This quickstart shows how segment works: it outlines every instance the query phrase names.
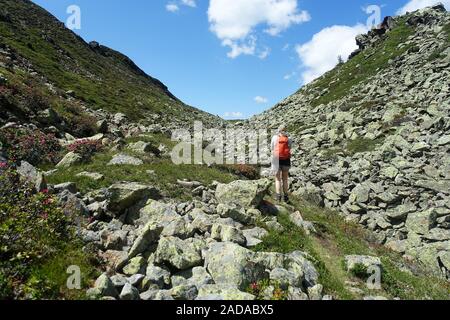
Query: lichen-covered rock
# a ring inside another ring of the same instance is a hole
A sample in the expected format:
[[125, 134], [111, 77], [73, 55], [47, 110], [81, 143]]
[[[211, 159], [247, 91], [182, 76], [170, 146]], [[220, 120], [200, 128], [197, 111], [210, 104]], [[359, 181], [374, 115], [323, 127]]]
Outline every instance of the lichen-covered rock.
[[428, 210], [424, 211], [413, 212], [408, 215], [406, 222], [406, 227], [409, 233], [421, 234], [423, 235], [429, 232], [429, 230], [433, 228], [435, 224], [437, 216], [435, 211], [433, 208]]
[[263, 180], [251, 181], [235, 181], [229, 184], [218, 184], [215, 195], [219, 203], [230, 205], [236, 205], [243, 208], [257, 207], [261, 202], [266, 194], [271, 184], [270, 180], [262, 179]]
[[157, 242], [161, 234], [163, 227], [152, 221], [151, 221], [146, 225], [144, 226], [139, 235], [134, 242], [128, 254], [129, 258], [132, 258], [139, 254], [144, 252], [149, 249], [149, 246]]
[[58, 168], [67, 168], [77, 164], [80, 164], [82, 161], [83, 160], [81, 155], [78, 154], [73, 152], [68, 152], [63, 158], [56, 166]]
[[245, 290], [250, 283], [257, 282], [261, 280], [268, 279], [269, 276], [263, 263], [257, 260], [255, 253], [234, 243], [228, 242], [222, 242], [218, 243], [212, 243], [204, 253], [205, 261], [205, 266], [216, 284], [222, 284], [233, 285], [241, 290]]
[[155, 259], [157, 263], [167, 263], [173, 267], [182, 270], [201, 265], [203, 261], [201, 254], [201, 251], [204, 245], [202, 240], [191, 238], [184, 240], [174, 237], [164, 237], [160, 239], [156, 253]]
[[127, 155], [123, 154], [117, 154], [119, 155], [115, 155], [108, 164], [109, 165], [128, 165], [139, 166], [144, 164], [144, 163], [141, 159]]
[[345, 262], [347, 271], [351, 271], [355, 269], [356, 266], [361, 265], [365, 267], [366, 268], [372, 267], [374, 266], [381, 267], [381, 262], [380, 258], [371, 256], [355, 255], [348, 255], [346, 256], [345, 257]]
[[241, 291], [234, 286], [225, 284], [208, 284], [206, 285], [200, 286], [196, 300], [245, 300], [243, 301], [255, 300], [256, 297], [248, 293]]
[[157, 189], [151, 186], [141, 184], [133, 182], [122, 182], [111, 185], [108, 189], [109, 201], [108, 206], [108, 210], [118, 214], [122, 213], [127, 209], [133, 206], [139, 202], [149, 198], [156, 198], [159, 194]]

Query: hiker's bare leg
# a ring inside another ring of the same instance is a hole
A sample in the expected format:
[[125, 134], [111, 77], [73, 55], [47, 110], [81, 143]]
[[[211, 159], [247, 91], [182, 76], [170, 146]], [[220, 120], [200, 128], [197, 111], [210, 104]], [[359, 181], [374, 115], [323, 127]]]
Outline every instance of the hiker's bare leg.
[[279, 170], [276, 175], [275, 179], [275, 183], [276, 191], [277, 195], [280, 195], [281, 193], [282, 174], [282, 172], [283, 171]]
[[282, 173], [283, 187], [284, 195], [287, 196], [289, 191], [289, 180], [288, 182], [289, 174], [289, 170], [283, 170]]

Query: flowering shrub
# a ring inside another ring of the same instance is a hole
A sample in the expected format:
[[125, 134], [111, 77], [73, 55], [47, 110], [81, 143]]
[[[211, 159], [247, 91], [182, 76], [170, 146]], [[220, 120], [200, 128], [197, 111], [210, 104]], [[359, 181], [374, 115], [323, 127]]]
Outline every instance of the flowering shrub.
[[265, 292], [268, 288], [272, 287], [273, 291], [270, 298], [272, 300], [286, 300], [287, 298], [287, 293], [285, 290], [281, 289], [279, 284], [277, 282], [273, 281], [266, 280], [262, 280], [258, 282], [251, 283], [247, 289], [247, 292], [253, 295], [259, 300], [264, 300], [269, 298], [265, 296], [266, 292]]
[[23, 181], [13, 167], [8, 164], [2, 163], [0, 170], [0, 215], [0, 297], [2, 293], [15, 282], [25, 278], [30, 270], [30, 266], [34, 265], [50, 257], [62, 247], [71, 237], [69, 226], [70, 220], [57, 205], [57, 201], [45, 190], [40, 193], [35, 193], [32, 187]]
[[82, 156], [83, 160], [85, 162], [89, 161], [91, 157], [102, 149], [102, 145], [101, 142], [97, 141], [87, 140], [89, 139], [82, 139], [84, 140], [79, 140], [72, 144], [67, 147], [69, 151], [75, 152], [76, 153]]
[[46, 162], [56, 164], [60, 159], [60, 155], [61, 147], [57, 139], [51, 134], [45, 134], [38, 130], [33, 130], [22, 128], [11, 128], [13, 127], [0, 130], [0, 142], [6, 150], [7, 155], [10, 160], [17, 163], [24, 160], [33, 165], [37, 165], [43, 162]]
[[260, 174], [257, 167], [255, 166], [244, 164], [236, 164], [232, 165], [223, 165], [219, 166], [219, 167], [224, 169], [233, 174], [244, 177], [251, 180], [255, 180], [260, 178]]

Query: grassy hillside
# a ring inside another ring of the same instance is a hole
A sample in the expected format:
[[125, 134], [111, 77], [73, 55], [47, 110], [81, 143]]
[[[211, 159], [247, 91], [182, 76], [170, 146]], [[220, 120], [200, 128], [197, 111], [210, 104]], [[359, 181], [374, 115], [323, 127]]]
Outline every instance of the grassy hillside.
[[123, 112], [133, 120], [140, 120], [145, 113], [162, 114], [169, 116], [181, 117], [185, 114], [193, 116], [205, 114], [198, 110], [188, 107], [172, 95], [164, 84], [146, 74], [127, 57], [120, 53], [96, 43], [89, 44], [67, 28], [59, 21], [43, 9], [27, 0], [2, 0], [0, 8], [0, 43], [2, 47], [12, 50], [12, 57], [8, 59], [0, 53], [0, 65], [11, 72], [16, 73], [18, 63], [22, 69], [31, 72], [35, 71], [48, 82], [64, 92], [73, 91], [74, 96], [93, 108], [100, 108], [112, 112]]

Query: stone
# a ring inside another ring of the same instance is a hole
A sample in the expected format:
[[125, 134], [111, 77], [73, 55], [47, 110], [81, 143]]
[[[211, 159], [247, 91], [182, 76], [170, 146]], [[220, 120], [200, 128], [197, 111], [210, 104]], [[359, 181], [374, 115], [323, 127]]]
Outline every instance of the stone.
[[256, 259], [255, 253], [234, 243], [228, 242], [211, 243], [209, 247], [204, 253], [205, 267], [211, 276], [216, 284], [228, 285], [232, 285], [241, 290], [245, 290], [250, 283], [257, 282], [261, 280], [268, 279], [269, 276], [263, 263]]
[[225, 225], [216, 223], [212, 226], [211, 231], [211, 238], [212, 238], [219, 241], [228, 242], [233, 242], [241, 245], [244, 246], [246, 245], [246, 238], [241, 230], [238, 229], [232, 226]]
[[131, 276], [139, 273], [143, 273], [145, 269], [146, 262], [144, 258], [140, 256], [133, 258], [129, 260], [129, 262], [123, 269], [123, 273], [129, 276]]
[[310, 300], [322, 300], [323, 286], [320, 284], [318, 284], [314, 286], [307, 289]]
[[139, 142], [133, 143], [128, 145], [128, 149], [137, 153], [143, 153], [141, 154], [149, 153], [153, 152], [155, 149], [152, 145], [151, 143], [147, 143], [142, 141], [137, 141]]
[[173, 267], [182, 270], [201, 265], [203, 261], [201, 254], [201, 250], [203, 245], [202, 241], [192, 238], [184, 240], [174, 237], [164, 237], [160, 239], [156, 253], [156, 259], [157, 263], [167, 263]]
[[132, 258], [139, 254], [143, 253], [148, 250], [150, 245], [155, 244], [158, 240], [161, 234], [163, 227], [152, 221], [151, 221], [142, 228], [139, 235], [134, 242], [128, 254], [128, 258]]
[[141, 201], [145, 200], [149, 198], [158, 198], [159, 194], [158, 190], [154, 187], [133, 182], [122, 182], [111, 185], [108, 189], [109, 200], [107, 209], [115, 213], [120, 214], [125, 210]]
[[17, 167], [17, 173], [23, 178], [31, 184], [32, 184], [37, 193], [47, 188], [47, 186], [45, 178], [41, 172], [33, 166], [27, 162], [25, 161], [21, 161], [21, 163], [19, 167]]
[[63, 158], [56, 166], [58, 168], [66, 168], [82, 163], [82, 156], [78, 154], [73, 152], [68, 152]]
[[94, 296], [98, 296], [102, 297], [106, 296], [113, 297], [117, 298], [119, 295], [114, 285], [108, 275], [104, 273], [104, 274], [100, 275], [95, 282], [93, 290], [90, 293]]
[[429, 230], [433, 228], [436, 222], [437, 215], [435, 209], [429, 209], [425, 211], [419, 211], [410, 213], [407, 218], [406, 223], [406, 227], [408, 232], [422, 235], [427, 234]]
[[223, 218], [232, 218], [232, 219], [242, 223], [246, 224], [252, 221], [252, 217], [257, 215], [252, 215], [250, 210], [250, 214], [248, 210], [243, 209], [245, 208], [237, 208], [237, 207], [233, 205], [233, 206], [222, 204], [218, 204], [217, 209], [216, 209], [218, 214]]
[[297, 274], [292, 271], [289, 271], [285, 269], [281, 268], [274, 268], [270, 273], [270, 279], [279, 285], [281, 289], [286, 290], [291, 286], [295, 287], [299, 287], [302, 285], [303, 275], [303, 274]]
[[408, 215], [408, 214], [413, 212], [417, 210], [417, 207], [411, 202], [407, 202], [403, 204], [391, 209], [386, 210], [386, 216], [391, 220], [395, 221], [400, 220], [404, 220]]
[[436, 142], [436, 144], [440, 146], [444, 146], [450, 144], [450, 135], [443, 135], [445, 136], [441, 136]]
[[345, 256], [345, 262], [347, 271], [352, 271], [357, 265], [361, 265], [365, 267], [366, 268], [373, 267], [371, 266], [381, 267], [381, 262], [380, 258], [371, 256], [352, 255], [349, 255]]
[[99, 255], [105, 260], [108, 267], [115, 271], [120, 269], [127, 263], [128, 259], [128, 255], [126, 251], [110, 250], [108, 250], [104, 252]]
[[127, 155], [123, 154], [118, 154], [113, 157], [108, 164], [109, 165], [128, 165], [139, 166], [144, 164], [144, 163], [141, 159]]
[[56, 193], [60, 193], [66, 190], [67, 191], [73, 194], [77, 193], [78, 191], [78, 190], [75, 183], [71, 182], [65, 182], [67, 183], [63, 183], [53, 186], [53, 188]]
[[368, 186], [364, 185], [357, 185], [352, 191], [349, 198], [350, 201], [356, 203], [367, 203], [369, 199], [369, 195], [370, 189]]
[[123, 288], [120, 294], [120, 299], [123, 300], [139, 300], [140, 298], [139, 294], [139, 290], [133, 286], [129, 283], [126, 283]]
[[91, 179], [95, 181], [100, 181], [104, 179], [104, 175], [97, 173], [85, 172], [81, 172], [76, 175], [76, 177], [85, 177]]
[[146, 278], [149, 282], [154, 284], [158, 286], [160, 288], [164, 288], [164, 287], [169, 285], [171, 281], [170, 274], [170, 272], [160, 267], [152, 265], [147, 266], [146, 274]]
[[200, 286], [196, 300], [240, 300], [244, 301], [255, 300], [256, 297], [248, 293], [241, 291], [234, 286], [225, 284], [208, 284], [206, 285]]
[[268, 231], [264, 229], [259, 227], [254, 227], [256, 228], [243, 230], [243, 234], [246, 239], [246, 243], [247, 247], [252, 247], [256, 246], [261, 243], [262, 243], [262, 239], [267, 236], [269, 235]]
[[438, 228], [434, 228], [430, 230], [429, 231], [429, 232], [424, 235], [423, 238], [430, 241], [445, 241], [450, 240], [450, 230], [446, 229]]
[[419, 187], [420, 187], [437, 192], [443, 193], [446, 194], [450, 194], [450, 181], [446, 180], [416, 180], [414, 184]]
[[256, 207], [260, 204], [264, 197], [266, 195], [271, 184], [270, 180], [262, 179], [263, 180], [249, 181], [235, 181], [229, 184], [219, 184], [216, 189], [215, 196], [218, 202], [223, 204], [230, 205], [235, 205], [242, 208], [247, 208]]

